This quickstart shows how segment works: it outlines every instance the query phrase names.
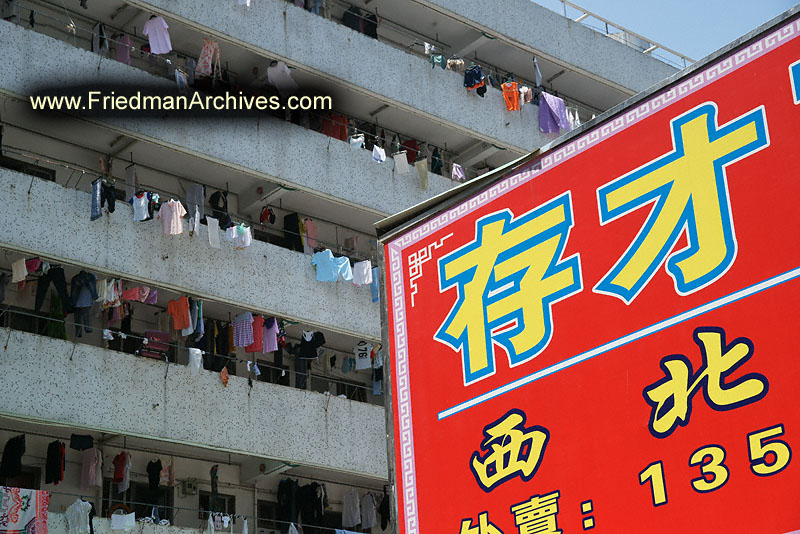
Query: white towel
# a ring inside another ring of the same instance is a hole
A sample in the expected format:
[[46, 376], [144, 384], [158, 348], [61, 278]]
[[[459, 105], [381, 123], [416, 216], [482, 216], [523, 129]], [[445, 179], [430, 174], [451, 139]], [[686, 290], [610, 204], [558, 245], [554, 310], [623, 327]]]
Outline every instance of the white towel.
[[404, 174], [409, 172], [410, 168], [408, 164], [407, 158], [406, 151], [402, 151], [392, 155], [395, 163], [395, 168], [398, 174]]
[[24, 281], [28, 273], [24, 257], [12, 263], [12, 277], [11, 282], [14, 283]]
[[209, 235], [209, 243], [212, 248], [220, 249], [219, 227], [219, 223], [217, 219], [210, 217], [206, 217]]

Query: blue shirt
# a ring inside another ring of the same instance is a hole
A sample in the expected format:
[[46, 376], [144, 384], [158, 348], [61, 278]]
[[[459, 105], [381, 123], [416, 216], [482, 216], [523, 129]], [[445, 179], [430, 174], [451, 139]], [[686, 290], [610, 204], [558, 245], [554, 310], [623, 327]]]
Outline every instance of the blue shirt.
[[317, 281], [325, 281], [334, 282], [338, 279], [340, 273], [345, 280], [353, 280], [352, 269], [348, 257], [341, 257], [335, 258], [330, 248], [323, 251], [318, 252], [313, 255], [311, 263], [316, 267], [316, 277]]

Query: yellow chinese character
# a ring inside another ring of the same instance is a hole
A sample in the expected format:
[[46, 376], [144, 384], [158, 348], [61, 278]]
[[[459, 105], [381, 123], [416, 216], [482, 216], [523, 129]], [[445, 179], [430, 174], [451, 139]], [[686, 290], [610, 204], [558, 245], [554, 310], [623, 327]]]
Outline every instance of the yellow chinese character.
[[519, 529], [519, 534], [539, 534], [543, 533], [556, 534], [563, 532], [557, 528], [558, 499], [560, 495], [559, 491], [555, 491], [546, 495], [533, 495], [530, 500], [519, 503], [511, 507], [511, 511], [515, 516], [515, 524]]
[[[736, 242], [727, 186], [726, 166], [754, 153], [769, 144], [764, 107], [757, 108], [718, 128], [716, 104], [706, 103], [674, 119], [671, 124], [674, 150], [599, 188], [598, 197], [601, 224], [605, 224], [651, 203], [653, 207], [634, 241], [614, 266], [596, 286], [594, 291], [619, 297], [628, 304], [633, 300], [667, 259], [666, 270], [674, 280], [676, 291], [682, 295], [694, 292], [712, 283], [724, 274], [732, 264], [736, 255]], [[685, 230], [688, 246], [678, 251], [671, 252]]]
[[578, 254], [562, 261], [561, 257], [572, 225], [571, 196], [567, 193], [515, 219], [507, 208], [477, 220], [475, 240], [441, 258], [438, 262], [441, 292], [456, 287], [459, 297], [433, 338], [462, 353], [464, 384], [468, 385], [495, 373], [494, 344], [500, 345], [506, 350], [511, 367], [527, 361], [543, 351], [552, 336], [551, 307], [553, 303], [580, 291], [582, 287]]
[[502, 483], [518, 475], [523, 481], [530, 480], [535, 474], [542, 460], [545, 448], [549, 438], [549, 431], [545, 428], [538, 425], [527, 429], [524, 425], [526, 418], [524, 412], [517, 409], [512, 409], [502, 417], [484, 428], [483, 433], [485, 437], [481, 444], [481, 449], [488, 452], [482, 457], [478, 452], [473, 453], [470, 462], [470, 467], [479, 485], [484, 491], [489, 492]]
[[661, 360], [660, 365], [666, 376], [643, 390], [645, 401], [652, 407], [649, 425], [650, 432], [660, 439], [671, 434], [678, 425], [684, 426], [688, 423], [691, 413], [693, 396], [702, 386], [709, 407], [719, 411], [730, 410], [758, 401], [766, 395], [769, 385], [766, 377], [758, 373], [749, 373], [727, 383], [725, 379], [752, 356], [754, 347], [748, 338], [738, 338], [726, 346], [724, 329], [715, 327], [698, 327], [693, 336], [700, 349], [703, 363], [696, 373], [692, 375], [692, 365], [684, 355], [670, 355]]
[[482, 512], [479, 516], [479, 522], [478, 526], [472, 526], [472, 522], [471, 519], [466, 519], [462, 520], [461, 525], [460, 534], [503, 534], [503, 532], [497, 527], [488, 521], [488, 512]]

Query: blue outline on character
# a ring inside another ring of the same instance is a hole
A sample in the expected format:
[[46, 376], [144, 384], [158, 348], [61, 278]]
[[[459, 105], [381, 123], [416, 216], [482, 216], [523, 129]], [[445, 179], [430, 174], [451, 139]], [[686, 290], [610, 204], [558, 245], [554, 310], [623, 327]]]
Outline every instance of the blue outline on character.
[[[494, 374], [496, 370], [493, 344], [497, 343], [506, 349], [511, 367], [532, 359], [544, 350], [551, 340], [553, 330], [551, 305], [583, 290], [579, 253], [561, 260], [573, 223], [571, 191], [567, 191], [561, 195], [515, 219], [508, 208], [483, 217], [477, 220], [475, 238], [472, 242], [438, 259], [440, 293], [457, 286], [458, 298], [433, 338], [462, 353], [464, 385], [468, 385]], [[487, 367], [477, 371], [470, 369], [468, 330], [465, 328], [458, 338], [445, 333], [460, 310], [465, 298], [464, 287], [474, 279], [477, 266], [446, 280], [444, 272], [447, 263], [477, 249], [482, 245], [484, 225], [503, 220], [502, 235], [525, 224], [559, 205], [563, 205], [565, 216], [564, 221], [498, 254], [482, 296], [484, 325], [486, 332]], [[573, 281], [569, 286], [542, 299], [545, 332], [543, 338], [532, 348], [518, 355], [509, 339], [525, 329], [522, 308], [490, 323], [486, 322], [488, 306], [519, 291], [521, 282], [527, 272], [527, 268], [499, 280], [495, 279], [494, 266], [560, 234], [558, 248], [544, 274], [545, 279], [568, 269], [573, 270]], [[492, 335], [492, 330], [516, 320], [518, 325], [514, 328]], [[509, 288], [494, 294], [489, 294], [511, 283]]]
[[[737, 246], [735, 237], [725, 170], [726, 166], [769, 145], [764, 107], [761, 106], [717, 128], [717, 105], [712, 102], [703, 104], [671, 121], [674, 150], [662, 156], [638, 169], [597, 189], [599, 211], [601, 226], [653, 201], [657, 201], [646, 221], [633, 242], [614, 266], [594, 288], [595, 292], [619, 297], [627, 304], [631, 303], [655, 274], [666, 259], [666, 270], [674, 280], [676, 291], [682, 295], [690, 294], [714, 282], [728, 270], [735, 259]], [[613, 210], [608, 210], [607, 195], [625, 185], [684, 156], [684, 147], [681, 129], [682, 125], [705, 114], [706, 118], [709, 141], [712, 142], [749, 123], [755, 123], [757, 134], [756, 140], [718, 159], [713, 162], [726, 249], [726, 255], [722, 262], [705, 275], [694, 281], [687, 282], [677, 264], [698, 251], [696, 222], [691, 197], [670, 236], [654, 260], [630, 291], [611, 282], [636, 254], [661, 213], [673, 182], [668, 183]], [[689, 246], [669, 255], [685, 228]]]
[[795, 105], [800, 104], [800, 60], [793, 62], [789, 67], [790, 86], [791, 85], [793, 101]]

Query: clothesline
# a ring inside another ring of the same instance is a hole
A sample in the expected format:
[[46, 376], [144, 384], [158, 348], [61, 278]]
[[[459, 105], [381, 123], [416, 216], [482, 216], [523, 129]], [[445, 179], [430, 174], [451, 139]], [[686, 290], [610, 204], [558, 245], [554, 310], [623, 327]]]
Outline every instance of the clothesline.
[[[240, 362], [246, 364], [257, 364], [259, 369], [263, 367], [284, 372], [292, 372], [284, 368], [267, 362], [259, 362], [257, 358], [251, 359], [240, 358], [236, 356], [224, 355], [206, 351], [201, 351], [202, 354], [233, 362]], [[52, 318], [36, 313], [10, 309], [10, 304], [0, 314], [0, 318], [4, 314], [25, 316], [61, 324], [75, 326], [77, 323], [66, 318], [62, 319]], [[374, 387], [354, 382], [350, 382], [326, 375], [314, 375], [309, 368], [308, 376], [322, 379], [327, 382], [332, 382], [371, 391]], [[142, 341], [147, 340], [148, 338], [105, 328], [99, 330], [108, 330], [122, 340], [129, 338]], [[163, 342], [159, 341], [158, 344], [189, 352], [192, 347], [186, 347], [173, 342]], [[10, 326], [4, 346], [10, 340], [11, 330]], [[140, 350], [147, 349], [147, 343], [143, 343], [142, 347], [136, 350], [137, 355]], [[78, 340], [73, 338], [72, 344], [77, 347]], [[179, 364], [165, 360], [168, 365], [171, 363], [177, 365], [188, 366], [183, 364]], [[323, 347], [324, 352], [337, 350]], [[88, 343], [79, 343], [84, 346], [94, 346]], [[295, 342], [300, 340], [296, 338], [288, 338]], [[327, 353], [323, 354], [321, 358], [328, 357]], [[349, 356], [344, 351], [336, 351]]]
[[[45, 162], [52, 165], [56, 165], [72, 171], [76, 171], [93, 176], [103, 177], [108, 180], [112, 180], [115, 184], [126, 185], [125, 179], [110, 175], [104, 175], [99, 171], [90, 169], [77, 164], [69, 164], [59, 161], [55, 161], [50, 157], [27, 152], [29, 150], [9, 145], [3, 145], [2, 149], [33, 160]], [[231, 219], [274, 234], [280, 236], [280, 234], [290, 234], [296, 236], [305, 237], [303, 234], [286, 229], [277, 229], [249, 219], [240, 215], [228, 213]], [[364, 257], [359, 251], [351, 249], [336, 243], [333, 248], [344, 253], [353, 260], [366, 259], [375, 262], [374, 256]], [[139, 189], [162, 194], [166, 197], [180, 198], [180, 195], [155, 187], [140, 185]], [[219, 189], [218, 187], [196, 182], [189, 179], [172, 175], [177, 179], [189, 181], [213, 189]], [[314, 217], [307, 218], [337, 227], [342, 226], [335, 223]], [[327, 248], [331, 248], [329, 244], [319, 238], [314, 239]], [[12, 124], [0, 123], [0, 125], [6, 125], [26, 131], [31, 131]], [[150, 169], [156, 172], [163, 172], [138, 163], [132, 164]], [[77, 190], [78, 180], [72, 187]], [[349, 231], [356, 232], [355, 230], [348, 229]], [[65, 182], [64, 187], [68, 186]]]
[[[155, 58], [163, 62], [167, 65], [171, 65], [173, 60], [161, 54], [156, 54], [133, 46], [133, 44], [126, 43], [112, 38], [108, 33], [115, 34], [121, 33], [129, 36], [142, 44], [149, 44], [148, 40], [138, 35], [96, 20], [78, 12], [70, 10], [66, 14], [92, 22], [103, 24], [106, 28], [110, 28], [114, 32], [107, 32], [107, 35], [103, 37], [107, 42], [120, 46], [130, 47], [132, 51], [145, 55], [149, 58]], [[70, 27], [92, 36], [100, 36], [98, 32], [79, 26], [72, 21], [72, 17], [69, 18], [73, 24], [65, 26], [47, 26], [55, 29], [72, 33], [69, 29]], [[48, 14], [26, 6], [21, 6], [22, 8], [34, 13], [36, 17], [43, 17], [57, 23], [63, 23], [64, 21]], [[185, 59], [193, 58], [190, 54], [173, 49], [177, 57]], [[238, 74], [227, 68], [225, 70], [228, 74], [238, 78]], [[57, 11], [59, 9], [53, 4], [42, 0], [42, 3], [47, 4]], [[232, 82], [221, 80], [217, 80], [221, 82], [232, 85]], [[108, 59], [116, 59], [110, 56], [102, 56]]]
[[[213, 459], [187, 455], [183, 453], [167, 453], [153, 449], [134, 446], [129, 446], [125, 435], [119, 436], [115, 434], [116, 438], [121, 437], [125, 442], [121, 445], [112, 445], [105, 442], [98, 446], [105, 447], [166, 457], [172, 460], [176, 458], [187, 460], [199, 461], [212, 464], [241, 465], [230, 461], [226, 462]], [[16, 428], [0, 427], [0, 431], [4, 431], [14, 434], [23, 434], [51, 439], [65, 440], [69, 438], [61, 434], [32, 431], [28, 430], [22, 431]], [[381, 491], [377, 488], [326, 479], [292, 474], [287, 477], [340, 485], [344, 485], [368, 491]], [[226, 482], [219, 482], [219, 487], [249, 489], [248, 486]], [[262, 488], [258, 488], [259, 492], [271, 493]], [[69, 426], [63, 426], [72, 430], [82, 430]], [[35, 459], [44, 460], [45, 458], [30, 455]], [[16, 419], [5, 416], [0, 416], [0, 419]], [[283, 462], [288, 466], [294, 467], [296, 465]], [[384, 484], [383, 489], [389, 488], [392, 486]], [[134, 474], [143, 475], [147, 473], [134, 472]]]
[[[438, 148], [441, 154], [445, 155], [449, 155], [451, 160], [459, 155], [454, 152], [430, 142], [421, 140], [409, 135], [404, 134], [395, 130], [389, 129], [391, 134], [411, 139], [415, 139], [434, 148]], [[376, 141], [380, 140], [380, 135], [372, 133], [357, 127], [347, 125], [348, 129], [359, 134], [367, 136]], [[328, 114], [313, 110], [305, 110], [304, 112], [322, 119], [330, 120], [336, 124], [342, 124], [330, 118]], [[156, 57], [164, 61], [168, 64], [171, 64], [171, 59], [162, 56], [137, 49], [136, 50], [151, 57]], [[466, 167], [464, 172], [471, 177], [479, 176], [481, 173], [472, 167]], [[121, 45], [128, 46], [128, 45], [110, 37], [103, 37], [109, 42]], [[77, 28], [84, 32], [93, 35], [99, 35], [98, 33], [88, 29], [82, 28]], [[233, 82], [217, 79], [217, 81], [233, 87]], [[45, 17], [60, 23], [61, 21], [46, 14], [41, 14]], [[179, 55], [185, 58], [191, 58], [187, 54], [175, 52]], [[387, 127], [382, 127], [375, 123], [376, 128], [387, 130]], [[352, 120], [361, 121], [363, 120], [352, 116]], [[108, 56], [103, 56], [109, 59], [114, 59]], [[506, 150], [503, 148], [498, 146], [498, 149]], [[337, 113], [333, 110], [330, 110], [331, 113]], [[56, 29], [62, 29], [59, 27], [53, 27]]]

